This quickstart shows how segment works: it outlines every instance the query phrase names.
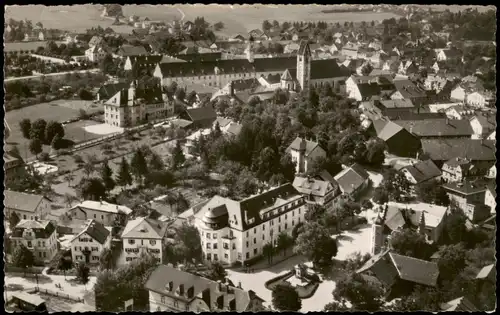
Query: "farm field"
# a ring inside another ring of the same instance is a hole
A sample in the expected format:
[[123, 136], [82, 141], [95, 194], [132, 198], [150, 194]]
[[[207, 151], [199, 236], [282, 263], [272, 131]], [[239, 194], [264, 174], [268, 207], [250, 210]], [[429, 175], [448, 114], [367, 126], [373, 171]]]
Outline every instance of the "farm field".
[[[23, 158], [30, 157], [33, 155], [29, 152], [28, 146], [29, 140], [24, 138], [19, 127], [19, 123], [22, 119], [29, 118], [33, 121], [37, 119], [45, 119], [46, 121], [55, 120], [61, 122], [78, 117], [80, 109], [84, 109], [87, 113], [93, 113], [103, 109], [101, 105], [92, 108], [93, 102], [77, 100], [60, 100], [47, 103], [43, 103], [26, 107], [19, 109], [8, 111], [5, 116], [8, 123], [11, 129], [11, 134], [6, 145], [16, 145], [19, 149]], [[83, 131], [83, 126], [97, 123], [93, 121], [79, 121], [65, 126], [65, 139], [71, 140], [77, 142], [102, 136]], [[43, 151], [49, 152], [51, 147], [45, 146]]]
[[[27, 50], [36, 50], [39, 46], [43, 47], [46, 45], [46, 41], [35, 41], [31, 42], [9, 42], [5, 43], [4, 50], [6, 52], [14, 51]], [[58, 44], [64, 43], [63, 42], [63, 41], [54, 41]]]

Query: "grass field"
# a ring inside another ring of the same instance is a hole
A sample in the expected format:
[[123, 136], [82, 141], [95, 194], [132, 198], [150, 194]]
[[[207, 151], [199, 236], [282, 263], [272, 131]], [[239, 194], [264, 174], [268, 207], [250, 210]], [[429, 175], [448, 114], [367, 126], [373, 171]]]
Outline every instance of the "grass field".
[[[46, 43], [46, 41], [35, 41], [31, 42], [9, 42], [5, 43], [4, 50], [6, 52], [12, 51], [29, 50], [35, 50], [39, 47], [45, 47]], [[58, 44], [64, 43], [61, 41], [56, 41], [57, 45]]]
[[[33, 155], [29, 152], [28, 145], [29, 141], [23, 137], [18, 123], [23, 119], [28, 118], [34, 121], [37, 119], [45, 119], [46, 121], [55, 120], [61, 122], [78, 117], [79, 113], [79, 109], [83, 109], [88, 113], [93, 113], [102, 110], [102, 106], [95, 106], [90, 101], [72, 100], [60, 100], [48, 103], [43, 103], [19, 109], [6, 112], [6, 119], [11, 129], [11, 134], [6, 145], [16, 145], [19, 149], [23, 158], [30, 157]], [[97, 124], [93, 121], [79, 121], [65, 126], [66, 139], [76, 142], [92, 139], [101, 136], [93, 134], [84, 131], [83, 127], [87, 124]], [[45, 146], [43, 151], [49, 152], [51, 147]]]

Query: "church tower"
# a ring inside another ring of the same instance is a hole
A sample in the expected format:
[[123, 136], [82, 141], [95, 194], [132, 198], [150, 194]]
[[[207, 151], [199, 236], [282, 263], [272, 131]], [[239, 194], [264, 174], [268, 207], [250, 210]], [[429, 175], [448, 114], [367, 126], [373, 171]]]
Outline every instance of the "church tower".
[[299, 84], [301, 90], [308, 90], [310, 83], [311, 56], [311, 53], [309, 45], [307, 41], [302, 41], [297, 55], [297, 80]]
[[251, 63], [253, 63], [254, 60], [253, 49], [254, 40], [252, 36], [251, 35], [248, 41], [247, 46], [247, 47], [245, 51], [246, 52], [247, 60]]

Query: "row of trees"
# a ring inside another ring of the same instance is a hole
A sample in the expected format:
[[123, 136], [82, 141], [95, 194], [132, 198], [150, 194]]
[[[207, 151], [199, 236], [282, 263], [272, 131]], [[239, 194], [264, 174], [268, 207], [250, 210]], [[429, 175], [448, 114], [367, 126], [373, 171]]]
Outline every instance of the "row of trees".
[[[39, 119], [31, 123], [30, 119], [27, 118], [20, 121], [19, 125], [24, 138], [30, 139], [30, 149], [33, 154], [37, 154], [41, 152], [41, 144], [51, 144], [54, 149], [58, 149], [58, 146], [65, 135], [64, 128], [60, 122], [54, 121], [49, 121], [48, 123], [43, 119]], [[38, 150], [31, 150], [34, 149], [40, 149]]]

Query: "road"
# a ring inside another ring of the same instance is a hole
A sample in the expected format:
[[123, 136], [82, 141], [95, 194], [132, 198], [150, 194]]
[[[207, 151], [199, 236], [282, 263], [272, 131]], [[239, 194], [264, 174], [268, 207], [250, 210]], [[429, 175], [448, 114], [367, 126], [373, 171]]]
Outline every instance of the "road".
[[81, 73], [90, 72], [95, 73], [100, 71], [101, 70], [97, 68], [95, 69], [82, 70], [74, 71], [61, 72], [46, 74], [34, 75], [30, 76], [18, 77], [8, 78], [4, 80], [4, 82], [8, 82], [24, 80], [35, 79], [43, 76], [47, 77], [64, 75], [70, 73]]

